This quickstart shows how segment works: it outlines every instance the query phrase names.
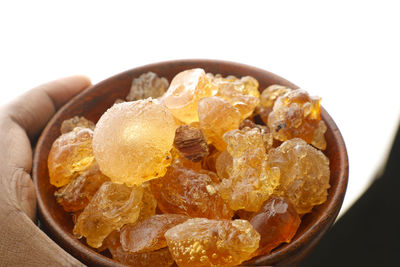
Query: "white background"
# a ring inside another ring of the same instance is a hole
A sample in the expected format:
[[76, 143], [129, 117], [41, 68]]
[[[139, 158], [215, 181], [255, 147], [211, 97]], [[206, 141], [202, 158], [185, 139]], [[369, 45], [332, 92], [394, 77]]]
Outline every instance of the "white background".
[[16, 96], [41, 83], [72, 74], [86, 74], [96, 83], [119, 72], [141, 65], [172, 59], [193, 58], [223, 59], [248, 64], [271, 71], [323, 98], [322, 103], [338, 124], [347, 145], [350, 161], [350, 179], [342, 213], [362, 194], [383, 164], [399, 121], [400, 107], [399, 101], [400, 51], [399, 27], [400, 23], [399, 8], [394, 1], [271, 1], [204, 1], [110, 1], [106, 3], [99, 1], [1, 1], [0, 9], [0, 104], [6, 103]]

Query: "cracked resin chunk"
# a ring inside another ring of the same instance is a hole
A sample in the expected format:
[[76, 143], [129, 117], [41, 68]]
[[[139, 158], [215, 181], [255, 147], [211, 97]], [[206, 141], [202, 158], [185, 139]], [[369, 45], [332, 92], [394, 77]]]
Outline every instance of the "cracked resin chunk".
[[228, 179], [230, 176], [229, 172], [228, 171], [232, 169], [233, 159], [229, 152], [225, 150], [226, 151], [221, 152], [218, 156], [215, 163], [215, 167], [218, 175], [220, 178], [224, 178]]
[[103, 183], [110, 180], [109, 178], [101, 173], [96, 162], [94, 162], [87, 170], [83, 172], [75, 179], [65, 186], [56, 191], [55, 195], [58, 203], [63, 207], [65, 211], [70, 212], [74, 212], [79, 211], [85, 208], [94, 195]]
[[327, 128], [324, 122], [321, 122], [320, 109], [320, 98], [316, 97], [310, 97], [306, 91], [299, 89], [290, 91], [281, 96], [276, 100], [272, 111], [268, 116], [268, 125], [274, 135], [274, 138], [283, 141], [298, 137], [315, 146], [320, 149], [326, 149], [326, 143], [324, 135]]
[[171, 266], [174, 262], [168, 248], [163, 248], [155, 251], [139, 253], [130, 253], [124, 250], [120, 242], [120, 234], [118, 231], [114, 231], [109, 235], [105, 241], [107, 247], [111, 254], [113, 259], [123, 264], [130, 266], [146, 266], [151, 267], [155, 266], [160, 267], [167, 267]]
[[188, 220], [190, 217], [184, 215], [174, 214], [162, 214], [160, 215], [155, 215], [135, 224], [129, 224], [122, 228], [121, 233], [120, 239], [122, 246], [124, 250], [130, 253], [149, 252], [163, 248], [167, 246], [166, 240], [164, 236], [165, 232], [171, 228]]
[[94, 154], [102, 172], [109, 177], [114, 183], [125, 183], [129, 186], [134, 185], [139, 185], [145, 181], [164, 175], [171, 161], [171, 156], [170, 151], [173, 146], [174, 137], [177, 126], [173, 117], [165, 107], [156, 100], [149, 99], [123, 103], [114, 105], [104, 113], [98, 122], [93, 137], [93, 148]]
[[203, 69], [197, 68], [184, 71], [177, 74], [173, 79], [167, 91], [162, 98], [162, 102], [177, 119], [187, 124], [198, 121], [197, 106], [197, 102], [204, 97], [208, 97], [212, 95], [212, 87]]
[[249, 211], [258, 211], [261, 207], [265, 200], [267, 200], [279, 183], [279, 169], [275, 168], [270, 168], [267, 164], [267, 156], [262, 133], [260, 129], [256, 128], [245, 128], [241, 130], [235, 130], [228, 132], [223, 136], [228, 145], [227, 150], [232, 158], [232, 167], [225, 170], [220, 170], [221, 175], [226, 176], [227, 173], [228, 178], [223, 179], [219, 186], [219, 192], [222, 198], [228, 202], [230, 207], [234, 210], [243, 209]]
[[178, 266], [182, 267], [215, 266], [235, 266], [246, 260], [250, 259], [252, 255], [259, 246], [260, 235], [254, 229], [248, 221], [244, 220], [210, 220], [203, 218], [195, 218], [187, 221], [168, 230], [165, 234], [169, 249]]
[[265, 148], [267, 152], [273, 147], [274, 141], [273, 136], [268, 127], [264, 125], [260, 125], [255, 123], [248, 119], [246, 119], [240, 123], [239, 128], [241, 130], [247, 127], [250, 128], [259, 128], [262, 134]]
[[143, 191], [143, 195], [142, 200], [140, 204], [140, 212], [139, 217], [137, 221], [141, 221], [152, 216], [156, 214], [157, 202], [154, 196], [148, 183], [148, 182], [142, 184]]
[[140, 211], [140, 204], [142, 200], [143, 192], [143, 188], [138, 186], [128, 187], [123, 184], [117, 184], [110, 182], [105, 182], [96, 193], [90, 202], [79, 216], [75, 225], [73, 231], [76, 236], [85, 236], [88, 244], [96, 249], [101, 246], [103, 241], [113, 230], [120, 229], [124, 224], [133, 223], [138, 219]]
[[167, 79], [163, 77], [160, 77], [156, 74], [152, 72], [142, 73], [138, 78], [133, 79], [130, 91], [126, 99], [128, 101], [132, 101], [149, 98], [150, 97], [157, 98], [163, 95], [166, 91], [168, 89], [169, 83]]
[[260, 105], [265, 108], [272, 108], [277, 98], [292, 90], [286, 86], [274, 84], [275, 85], [271, 85], [264, 90], [263, 91], [260, 96]]
[[257, 80], [252, 77], [248, 76], [243, 77], [239, 79], [234, 76], [229, 76], [224, 78], [218, 75], [207, 74], [213, 86], [217, 92], [216, 95], [223, 98], [239, 110], [242, 120], [250, 116], [253, 112], [255, 108], [260, 102], [259, 98], [260, 96], [258, 89], [259, 84]]
[[268, 162], [270, 166], [279, 168], [281, 174], [280, 185], [276, 191], [279, 194], [288, 197], [295, 206], [298, 213], [302, 214], [310, 212], [313, 206], [321, 204], [326, 201], [328, 193], [330, 175], [329, 160], [322, 152], [309, 145], [303, 139], [295, 138], [282, 143], [278, 148], [269, 150], [268, 158]]
[[203, 169], [211, 171], [215, 173], [217, 172], [216, 169], [216, 161], [221, 152], [217, 150], [211, 145], [210, 144], [209, 149], [212, 152], [205, 158], [204, 158], [201, 164], [203, 165], [201, 165]]
[[220, 151], [226, 150], [226, 144], [222, 137], [224, 133], [238, 128], [240, 123], [241, 117], [240, 113], [237, 108], [233, 107], [230, 103], [219, 97], [210, 97], [206, 98], [202, 98], [198, 103], [198, 109], [199, 121], [200, 127], [206, 137], [208, 142], [210, 142]]
[[218, 176], [212, 172], [204, 170], [193, 170], [177, 164], [174, 164], [169, 167], [168, 171], [164, 177], [156, 179], [150, 181], [151, 188], [154, 195], [157, 200], [159, 209], [165, 213], [185, 214], [191, 217], [202, 217], [214, 219], [221, 219], [219, 218], [229, 219], [233, 216], [233, 212], [219, 195], [215, 186], [219, 181]]
[[72, 119], [65, 120], [62, 122], [61, 129], [60, 128], [61, 134], [63, 134], [72, 131], [74, 128], [79, 127], [84, 128], [88, 128], [94, 131], [95, 125], [92, 121], [88, 120], [84, 117], [74, 116], [76, 117], [70, 118]]
[[283, 242], [289, 243], [295, 234], [300, 224], [300, 218], [296, 211], [296, 210], [292, 203], [287, 199], [283, 197], [273, 196], [265, 203], [261, 210], [254, 214], [249, 221], [257, 232], [259, 233], [261, 238], [259, 247], [257, 251], [257, 255], [266, 254]]
[[93, 163], [94, 159], [92, 148], [93, 131], [91, 129], [78, 127], [73, 129], [73, 131], [63, 134], [56, 139], [52, 145], [48, 158], [48, 165], [50, 181], [51, 184], [57, 187], [63, 186], [67, 184], [78, 176], [80, 172], [84, 171]]

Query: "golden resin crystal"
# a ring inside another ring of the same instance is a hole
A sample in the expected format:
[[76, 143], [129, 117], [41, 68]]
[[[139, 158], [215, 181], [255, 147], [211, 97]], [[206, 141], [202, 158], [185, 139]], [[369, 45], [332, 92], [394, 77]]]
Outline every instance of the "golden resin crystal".
[[138, 222], [148, 218], [156, 214], [157, 202], [152, 192], [148, 182], [142, 184], [143, 194], [142, 200], [140, 204], [140, 212], [138, 220], [137, 219]]
[[309, 145], [303, 139], [295, 138], [282, 143], [278, 148], [269, 150], [268, 159], [268, 164], [272, 167], [279, 168], [281, 174], [279, 187], [276, 189], [276, 193], [288, 197], [290, 201], [294, 204], [298, 213], [302, 214], [310, 212], [313, 206], [321, 204], [326, 201], [328, 193], [330, 176], [329, 159], [320, 151]]
[[238, 128], [241, 120], [241, 115], [238, 109], [233, 106], [222, 98], [218, 97], [209, 97], [207, 98], [202, 98], [198, 103], [198, 112], [200, 128], [206, 137], [208, 142], [210, 142], [220, 151], [224, 151], [227, 145], [223, 139], [223, 134], [227, 132]]
[[95, 125], [92, 121], [88, 120], [84, 117], [75, 116], [76, 117], [66, 120], [63, 121], [60, 129], [61, 133], [62, 134], [73, 131], [74, 128], [79, 127], [84, 128], [88, 128], [94, 131]]
[[260, 95], [258, 90], [259, 84], [257, 80], [252, 77], [248, 76], [243, 77], [239, 79], [234, 76], [229, 76], [224, 78], [220, 75], [207, 74], [211, 82], [214, 91], [216, 92], [215, 95], [223, 98], [239, 110], [242, 120], [250, 116], [260, 101], [259, 99]]
[[[249, 211], [258, 211], [265, 200], [267, 200], [279, 183], [279, 169], [274, 167], [270, 168], [267, 164], [267, 156], [262, 131], [258, 128], [250, 128], [246, 127], [241, 130], [235, 130], [228, 132], [223, 136], [228, 145], [227, 150], [232, 158], [232, 168], [222, 169], [217, 165], [217, 172], [224, 176], [230, 176], [222, 180], [218, 187], [221, 197], [227, 201], [233, 210], [243, 209]], [[225, 156], [224, 162], [230, 158]]]
[[320, 149], [324, 150], [326, 147], [326, 143], [324, 135], [327, 129], [326, 124], [321, 120], [320, 111], [320, 97], [310, 97], [308, 93], [300, 88], [296, 90], [292, 90], [277, 98], [274, 104], [272, 112], [268, 116], [268, 125], [277, 140], [283, 141], [298, 137]]
[[87, 128], [76, 127], [71, 131], [61, 135], [54, 142], [49, 153], [48, 162], [49, 175], [51, 184], [60, 187], [66, 185], [78, 176], [82, 172], [86, 170], [94, 161], [94, 157], [92, 149], [92, 144], [93, 132], [91, 129]]
[[118, 231], [114, 231], [105, 239], [105, 244], [111, 254], [113, 259], [123, 264], [130, 266], [147, 266], [168, 267], [173, 265], [174, 261], [167, 247], [157, 250], [148, 252], [136, 253], [129, 253], [123, 249], [120, 240], [120, 234]]
[[211, 220], [203, 218], [195, 218], [189, 220], [170, 229], [164, 234], [170, 251], [175, 261], [180, 267], [221, 266], [235, 266], [246, 260], [250, 259], [252, 255], [259, 246], [260, 236], [248, 221], [244, 220]]
[[150, 181], [151, 188], [154, 195], [157, 200], [159, 209], [165, 213], [169, 213], [184, 214], [191, 217], [203, 217], [213, 219], [229, 219], [233, 217], [233, 212], [225, 201], [221, 197], [218, 193], [216, 186], [219, 181], [218, 177], [214, 172], [203, 170], [194, 170], [186, 167], [180, 164], [174, 164], [169, 167], [168, 171], [164, 177], [156, 179]]
[[175, 226], [184, 222], [191, 218], [185, 215], [175, 214], [161, 214], [159, 215], [155, 215], [135, 224], [129, 224], [122, 228], [121, 233], [120, 239], [122, 246], [124, 250], [130, 253], [135, 253], [148, 252], [160, 249], [166, 247], [167, 243], [164, 235], [166, 231]]
[[149, 98], [149, 97], [156, 98], [160, 97], [165, 93], [168, 88], [169, 84], [167, 79], [163, 77], [160, 77], [156, 74], [152, 72], [147, 72], [134, 79], [132, 83], [130, 91], [126, 99], [128, 101], [132, 101]]
[[284, 242], [289, 243], [297, 231], [301, 221], [299, 215], [298, 215], [294, 206], [289, 200], [283, 197], [273, 196], [263, 205], [261, 210], [256, 213], [252, 214], [251, 218], [249, 221], [257, 232], [260, 234], [260, 243], [259, 248], [257, 251], [257, 255], [266, 254], [279, 245]]
[[74, 234], [79, 237], [82, 236], [86, 237], [86, 242], [91, 246], [95, 248], [101, 247], [104, 239], [113, 231], [119, 229], [124, 225], [129, 223], [133, 223], [138, 219], [140, 211], [143, 193], [143, 189], [139, 186], [129, 187], [123, 184], [117, 184], [110, 182], [105, 182], [96, 193], [90, 202], [79, 216], [73, 230]]
[[107, 176], [103, 175], [100, 171], [97, 163], [95, 161], [91, 166], [68, 184], [57, 191], [55, 193], [56, 198], [58, 203], [63, 206], [64, 210], [70, 212], [74, 212], [82, 210], [87, 206], [89, 202], [103, 183], [110, 180]]
[[123, 103], [115, 105], [105, 112], [98, 122], [94, 132], [93, 141], [93, 151], [102, 172], [109, 177], [114, 183], [125, 183], [129, 186], [135, 185], [139, 185], [145, 181], [164, 175], [171, 161], [171, 156], [170, 151], [173, 145], [175, 133], [177, 126], [173, 117], [168, 110], [157, 101], [150, 98], [149, 99]]
[[204, 97], [208, 97], [212, 95], [212, 87], [203, 69], [197, 68], [195, 69], [187, 70], [179, 73], [174, 77], [167, 91], [162, 98], [162, 102], [177, 119], [187, 124], [198, 121], [197, 108], [198, 100]]

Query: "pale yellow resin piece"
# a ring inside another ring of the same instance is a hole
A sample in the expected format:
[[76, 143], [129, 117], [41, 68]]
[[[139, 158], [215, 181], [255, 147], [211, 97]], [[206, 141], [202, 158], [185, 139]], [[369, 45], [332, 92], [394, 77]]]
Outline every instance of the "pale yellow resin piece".
[[314, 206], [324, 203], [327, 199], [328, 191], [330, 187], [329, 181], [330, 177], [329, 160], [322, 152], [309, 145], [303, 140], [299, 138], [296, 138], [283, 142], [279, 147], [269, 150], [268, 165], [279, 168], [281, 175], [280, 184], [275, 193], [288, 197], [295, 206], [298, 213], [302, 214], [310, 212]]
[[226, 169], [220, 167], [221, 165], [217, 164], [217, 172], [228, 177], [222, 180], [219, 187], [221, 197], [227, 201], [231, 209], [236, 210], [243, 209], [247, 211], [258, 211], [262, 205], [271, 195], [279, 183], [279, 169], [275, 167], [271, 168], [267, 163], [267, 156], [264, 144], [263, 134], [259, 128], [250, 128], [246, 127], [241, 130], [233, 130], [224, 134], [224, 139], [228, 145], [227, 150], [232, 158], [232, 168]]
[[203, 69], [197, 68], [184, 71], [177, 74], [173, 79], [167, 91], [162, 98], [162, 102], [177, 119], [187, 124], [198, 121], [197, 106], [198, 100], [204, 97], [208, 97], [212, 95], [212, 87]]
[[162, 177], [165, 173], [171, 161], [171, 157], [170, 150], [172, 149], [175, 133], [177, 126], [174, 118], [168, 110], [156, 100], [149, 98], [148, 99], [116, 104], [104, 113], [98, 122], [95, 129], [93, 139], [93, 152], [102, 172], [109, 177], [114, 183], [125, 183], [129, 186], [135, 185], [139, 185], [148, 180], [158, 177]]
[[222, 98], [218, 97], [208, 97], [200, 100], [198, 104], [198, 111], [200, 127], [202, 131], [206, 137], [208, 142], [210, 142], [220, 151], [224, 151], [227, 146], [223, 138], [223, 134], [231, 130], [238, 129], [241, 119], [241, 115], [238, 109], [234, 107], [228, 102]]
[[117, 184], [110, 182], [105, 182], [96, 193], [88, 205], [79, 216], [73, 230], [74, 234], [79, 237], [84, 235], [88, 244], [93, 247], [98, 248], [102, 245], [104, 239], [113, 231], [121, 228], [123, 225], [136, 222], [139, 216], [143, 194], [143, 190], [141, 186], [128, 187], [122, 184]]

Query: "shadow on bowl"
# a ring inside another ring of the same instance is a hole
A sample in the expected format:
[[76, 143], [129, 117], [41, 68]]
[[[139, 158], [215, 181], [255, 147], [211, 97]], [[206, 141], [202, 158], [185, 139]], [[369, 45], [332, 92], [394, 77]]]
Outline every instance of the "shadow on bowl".
[[[272, 84], [279, 84], [294, 88], [298, 88], [294, 84], [270, 72], [246, 65], [231, 62], [214, 60], [198, 60], [179, 60], [156, 63], [132, 69], [114, 76], [91, 87], [75, 97], [59, 110], [51, 120], [43, 131], [36, 146], [32, 173], [36, 189], [39, 209], [39, 217], [50, 237], [54, 240], [63, 248], [82, 262], [90, 266], [124, 266], [109, 258], [96, 252], [85, 244], [77, 239], [72, 235], [73, 223], [71, 217], [56, 201], [54, 195], [55, 187], [50, 185], [47, 164], [47, 159], [52, 143], [60, 134], [61, 122], [74, 116], [82, 116], [96, 122], [107, 109], [112, 106], [117, 98], [124, 99], [130, 89], [132, 79], [146, 72], [151, 71], [156, 73], [160, 76], [166, 77], [169, 81], [178, 73], [184, 70], [198, 67], [215, 74], [242, 76], [250, 75], [258, 80], [261, 90]], [[302, 222], [295, 236], [289, 244], [282, 244], [267, 255], [261, 255], [242, 264], [247, 266], [262, 265], [284, 266], [295, 265], [309, 253], [333, 223], [338, 214], [344, 198], [348, 177], [348, 161], [346, 148], [339, 130], [330, 115], [322, 108], [322, 118], [326, 123], [328, 129], [325, 135], [328, 147], [323, 153], [329, 158], [331, 175], [328, 199], [324, 204], [314, 207], [313, 211], [302, 218]]]

